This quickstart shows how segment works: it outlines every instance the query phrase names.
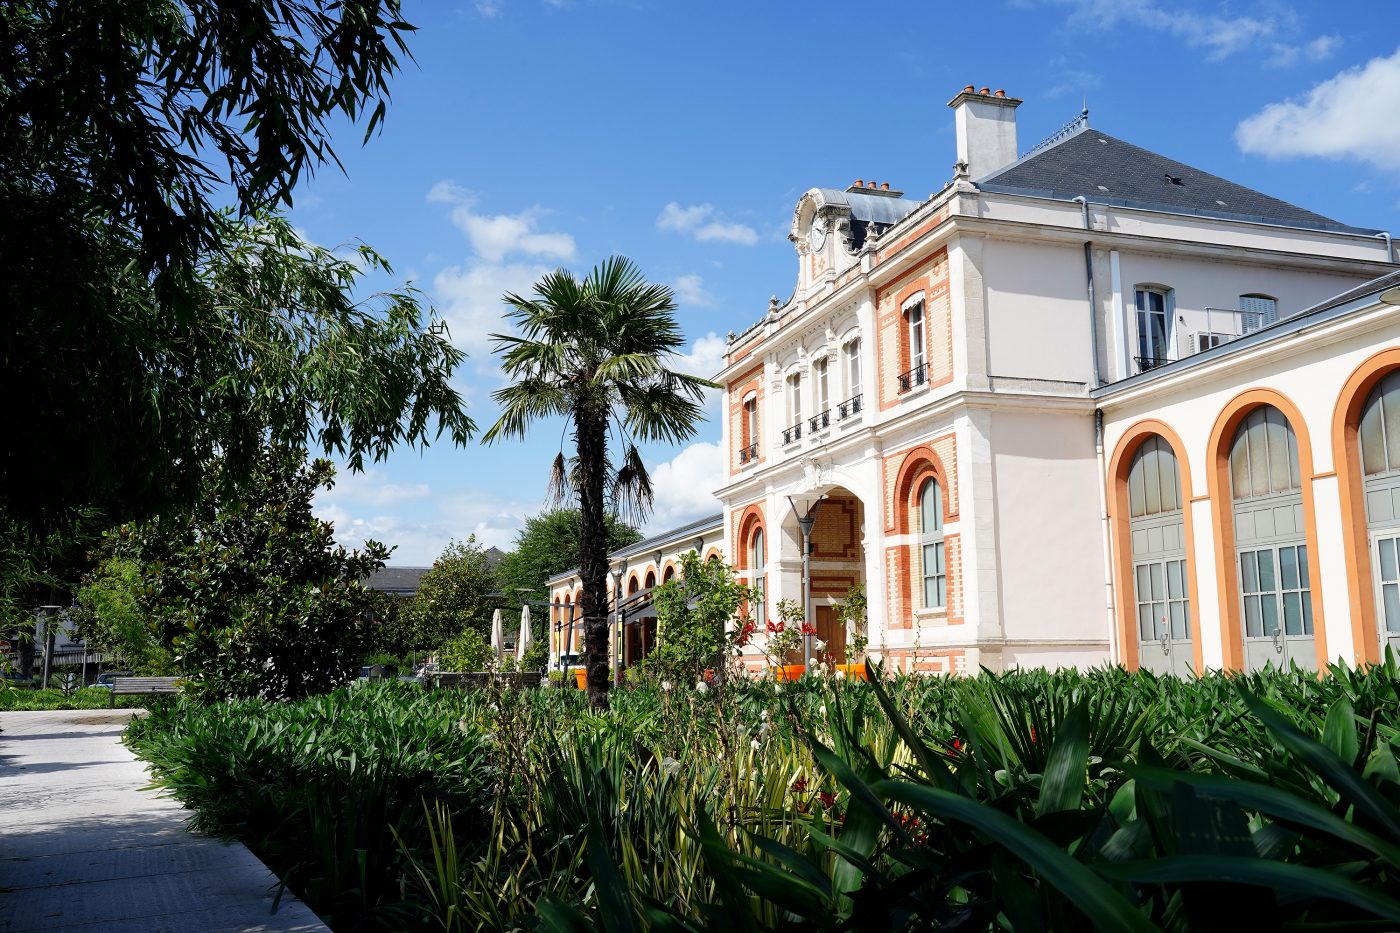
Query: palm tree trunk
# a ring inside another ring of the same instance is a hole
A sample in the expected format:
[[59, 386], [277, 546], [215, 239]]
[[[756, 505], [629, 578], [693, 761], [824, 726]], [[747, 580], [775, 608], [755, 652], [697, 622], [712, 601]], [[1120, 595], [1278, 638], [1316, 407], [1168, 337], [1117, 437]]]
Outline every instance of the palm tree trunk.
[[607, 600], [606, 580], [608, 565], [604, 494], [606, 451], [606, 423], [603, 416], [580, 410], [575, 416], [579, 476], [580, 532], [579, 548], [582, 591], [580, 600], [585, 636], [585, 660], [589, 702], [596, 709], [606, 709], [610, 684], [609, 663], [609, 635], [610, 617]]

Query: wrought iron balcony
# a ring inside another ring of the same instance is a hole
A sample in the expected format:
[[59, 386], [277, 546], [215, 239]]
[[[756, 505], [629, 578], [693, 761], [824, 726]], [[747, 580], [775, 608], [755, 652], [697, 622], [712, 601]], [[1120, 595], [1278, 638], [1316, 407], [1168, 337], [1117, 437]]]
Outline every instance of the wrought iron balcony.
[[813, 433], [830, 426], [830, 409], [826, 409], [809, 419], [809, 431]]
[[859, 414], [862, 409], [862, 394], [857, 394], [849, 399], [839, 403], [837, 407], [837, 420], [844, 420]]
[[1149, 371], [1174, 361], [1166, 357], [1150, 357], [1138, 356], [1133, 358], [1135, 359], [1139, 373]]
[[913, 388], [927, 383], [927, 364], [920, 364], [899, 376], [899, 390], [901, 394], [909, 391]]
[[746, 464], [757, 459], [758, 455], [758, 445], [755, 443], [745, 447], [741, 447], [739, 451], [739, 460], [741, 465]]
[[784, 445], [789, 444], [798, 440], [802, 437], [803, 423], [800, 421], [792, 426], [783, 430], [782, 435]]

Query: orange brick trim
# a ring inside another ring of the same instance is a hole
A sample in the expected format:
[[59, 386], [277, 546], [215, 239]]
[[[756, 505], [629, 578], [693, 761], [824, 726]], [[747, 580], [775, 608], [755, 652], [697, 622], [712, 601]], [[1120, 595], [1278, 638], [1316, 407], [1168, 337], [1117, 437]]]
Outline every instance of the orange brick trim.
[[1129, 671], [1139, 668], [1139, 644], [1132, 560], [1128, 479], [1133, 455], [1144, 442], [1155, 435], [1163, 438], [1172, 449], [1177, 461], [1183, 504], [1184, 533], [1187, 558], [1188, 592], [1193, 639], [1193, 661], [1197, 674], [1204, 673], [1192, 510], [1189, 504], [1193, 502], [1190, 470], [1185, 447], [1177, 433], [1165, 423], [1151, 418], [1133, 424], [1121, 437], [1110, 459], [1106, 479], [1109, 508], [1120, 661]]
[[1238, 578], [1236, 563], [1232, 495], [1229, 470], [1229, 448], [1239, 425], [1248, 414], [1263, 405], [1272, 405], [1283, 413], [1293, 428], [1298, 444], [1299, 469], [1303, 484], [1302, 497], [1310, 579], [1315, 582], [1311, 591], [1318, 670], [1325, 669], [1328, 660], [1314, 504], [1312, 448], [1307, 425], [1299, 409], [1288, 397], [1273, 389], [1254, 388], [1242, 392], [1226, 404], [1213, 427], [1207, 452], [1207, 477], [1209, 492], [1214, 505], [1213, 514], [1216, 538], [1216, 570], [1221, 592], [1219, 596], [1224, 666], [1234, 670], [1243, 670], [1243, 647]]
[[949, 474], [939, 456], [930, 446], [922, 445], [906, 452], [896, 477], [893, 489], [893, 528], [887, 529], [897, 534], [907, 534], [913, 531], [911, 519], [913, 511], [917, 506], [917, 494], [924, 480], [931, 476], [937, 479], [943, 491], [942, 502], [945, 523], [957, 519], [957, 513], [948, 511], [951, 498]]
[[736, 569], [741, 571], [750, 569], [749, 552], [754, 534], [759, 529], [765, 529], [765, 548], [771, 547], [766, 530], [766, 524], [763, 506], [761, 503], [752, 503], [744, 508], [735, 524], [734, 554], [733, 565]]
[[1380, 659], [1379, 630], [1369, 549], [1369, 532], [1366, 516], [1363, 473], [1358, 440], [1359, 421], [1364, 404], [1381, 379], [1400, 366], [1400, 347], [1392, 347], [1373, 355], [1354, 370], [1341, 389], [1332, 419], [1331, 438], [1335, 470], [1339, 480], [1340, 506], [1355, 662], [1359, 664], [1378, 663]]

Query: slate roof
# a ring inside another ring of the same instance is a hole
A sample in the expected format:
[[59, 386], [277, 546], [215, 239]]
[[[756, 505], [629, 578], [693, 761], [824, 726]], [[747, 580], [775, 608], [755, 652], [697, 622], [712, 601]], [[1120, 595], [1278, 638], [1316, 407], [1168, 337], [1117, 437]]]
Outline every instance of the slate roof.
[[1369, 234], [1377, 231], [1352, 227], [1121, 140], [1087, 126], [1060, 141], [1029, 154], [1009, 166], [974, 181], [982, 190], [1043, 195], [1066, 200], [1082, 195], [1092, 202], [1151, 208], [1230, 219], [1257, 221], [1314, 229]]
[[851, 248], [859, 250], [863, 244], [871, 224], [880, 232], [898, 222], [922, 205], [921, 201], [891, 194], [868, 194], [831, 188], [819, 189], [827, 205], [847, 205], [851, 211], [850, 229], [852, 241]]
[[369, 577], [365, 582], [366, 588], [405, 595], [411, 595], [417, 591], [421, 577], [432, 568], [426, 567], [401, 567], [387, 566]]

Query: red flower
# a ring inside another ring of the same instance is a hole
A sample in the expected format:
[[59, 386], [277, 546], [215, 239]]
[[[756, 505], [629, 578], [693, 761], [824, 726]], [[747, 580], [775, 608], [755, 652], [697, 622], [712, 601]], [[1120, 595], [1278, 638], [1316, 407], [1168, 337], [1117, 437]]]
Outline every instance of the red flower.
[[823, 791], [818, 793], [818, 798], [823, 806], [829, 810], [836, 804], [836, 794], [831, 792]]
[[805, 792], [807, 785], [807, 781], [805, 778], [799, 777], [792, 783], [791, 788], [793, 792], [798, 793]]
[[952, 750], [947, 753], [947, 757], [953, 758], [962, 751], [963, 747], [961, 740], [955, 737], [952, 741]]
[[1030, 733], [1031, 739], [1033, 743], [1037, 743], [1038, 741], [1036, 730], [1032, 726]]
[[804, 621], [801, 625], [801, 633], [805, 636], [810, 636], [818, 634], [816, 628], [812, 625]]
[[771, 634], [777, 632], [778, 628], [772, 620], [768, 620], [766, 624], [767, 631]]

